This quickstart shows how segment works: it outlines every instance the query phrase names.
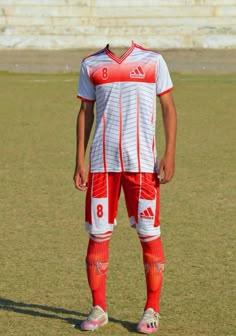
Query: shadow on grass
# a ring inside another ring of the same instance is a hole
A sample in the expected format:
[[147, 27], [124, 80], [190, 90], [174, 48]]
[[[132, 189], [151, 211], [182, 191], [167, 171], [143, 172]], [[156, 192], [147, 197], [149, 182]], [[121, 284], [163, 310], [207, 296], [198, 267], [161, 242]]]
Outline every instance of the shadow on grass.
[[[87, 314], [77, 311], [60, 308], [52, 307], [44, 305], [27, 303], [23, 302], [18, 302], [3, 298], [0, 297], [0, 310], [5, 310], [27, 315], [39, 317], [56, 319], [61, 320], [68, 323], [72, 325], [77, 329], [80, 329], [80, 323], [85, 319], [79, 319], [82, 317], [86, 317]], [[128, 321], [123, 320], [119, 320], [109, 316], [109, 321], [122, 325], [125, 328], [130, 332], [136, 332], [136, 324]], [[74, 315], [77, 317], [66, 317], [60, 316], [60, 314], [70, 315]]]

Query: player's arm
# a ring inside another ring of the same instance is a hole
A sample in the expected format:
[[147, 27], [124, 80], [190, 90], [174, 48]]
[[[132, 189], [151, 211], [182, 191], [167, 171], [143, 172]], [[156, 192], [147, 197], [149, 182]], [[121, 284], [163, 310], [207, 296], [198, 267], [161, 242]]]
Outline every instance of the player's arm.
[[91, 132], [94, 120], [94, 102], [82, 101], [81, 104], [80, 110], [78, 114], [77, 121], [77, 129], [76, 127], [77, 133], [76, 160], [75, 166], [74, 181], [76, 188], [83, 191], [87, 189], [86, 183], [87, 181], [85, 162], [85, 156], [86, 150]]
[[175, 169], [175, 159], [176, 141], [177, 119], [176, 110], [173, 98], [171, 92], [169, 92], [160, 96], [160, 105], [161, 103], [163, 121], [166, 145], [164, 155], [160, 163], [159, 169], [159, 173], [160, 183], [164, 184], [169, 182], [173, 178]]

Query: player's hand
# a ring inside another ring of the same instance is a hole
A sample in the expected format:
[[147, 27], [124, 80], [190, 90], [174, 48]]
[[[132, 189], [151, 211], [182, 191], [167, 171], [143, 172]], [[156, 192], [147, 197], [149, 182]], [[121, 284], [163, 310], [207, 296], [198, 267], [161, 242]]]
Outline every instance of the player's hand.
[[175, 169], [175, 163], [174, 156], [172, 155], [165, 155], [162, 159], [159, 166], [158, 179], [159, 177], [160, 184], [165, 184], [169, 182], [170, 182], [174, 175]]
[[73, 178], [75, 186], [78, 190], [82, 191], [86, 191], [87, 189], [86, 171], [85, 167], [83, 166], [81, 167], [76, 167], [75, 170], [74, 176]]

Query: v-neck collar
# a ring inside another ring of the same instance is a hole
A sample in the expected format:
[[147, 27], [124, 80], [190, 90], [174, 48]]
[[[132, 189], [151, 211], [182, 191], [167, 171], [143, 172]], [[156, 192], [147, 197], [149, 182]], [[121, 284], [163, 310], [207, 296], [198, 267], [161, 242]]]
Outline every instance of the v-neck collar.
[[120, 64], [129, 56], [134, 49], [136, 45], [134, 41], [132, 41], [132, 43], [129, 49], [120, 57], [119, 57], [109, 49], [109, 44], [106, 45], [105, 50], [105, 51], [109, 57], [115, 61]]

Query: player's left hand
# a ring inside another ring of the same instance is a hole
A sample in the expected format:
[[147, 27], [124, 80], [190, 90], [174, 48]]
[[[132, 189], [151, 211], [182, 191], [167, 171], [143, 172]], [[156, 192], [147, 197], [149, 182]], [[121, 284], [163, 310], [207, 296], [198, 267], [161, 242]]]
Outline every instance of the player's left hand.
[[174, 175], [175, 169], [175, 163], [174, 156], [170, 155], [165, 155], [162, 159], [159, 166], [158, 179], [159, 177], [160, 184], [165, 184], [169, 182], [170, 182]]

